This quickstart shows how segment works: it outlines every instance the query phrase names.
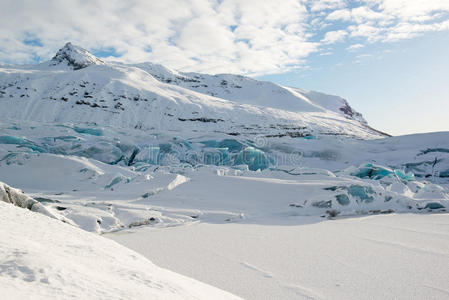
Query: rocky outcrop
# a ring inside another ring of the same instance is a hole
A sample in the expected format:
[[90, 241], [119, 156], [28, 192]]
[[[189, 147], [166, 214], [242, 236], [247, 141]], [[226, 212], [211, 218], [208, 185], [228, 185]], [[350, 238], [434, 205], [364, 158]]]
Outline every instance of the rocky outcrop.
[[19, 207], [28, 209], [32, 211], [41, 213], [52, 218], [57, 218], [53, 214], [48, 211], [44, 206], [18, 189], [13, 188], [9, 186], [4, 183], [0, 182], [0, 201], [12, 204]]
[[69, 42], [65, 44], [65, 46], [58, 51], [51, 61], [51, 65], [67, 64], [68, 66], [73, 68], [73, 70], [77, 70], [85, 68], [91, 65], [97, 65], [104, 64], [104, 62], [93, 55], [88, 51], [80, 47], [74, 45]]

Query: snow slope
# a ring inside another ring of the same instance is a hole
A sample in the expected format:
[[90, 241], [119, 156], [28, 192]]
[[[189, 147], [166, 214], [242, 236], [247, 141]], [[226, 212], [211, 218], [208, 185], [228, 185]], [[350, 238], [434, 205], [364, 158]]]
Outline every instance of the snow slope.
[[280, 86], [270, 82], [259, 81], [248, 77], [229, 74], [224, 74], [212, 75], [196, 73], [183, 73], [168, 69], [160, 65], [149, 63], [141, 63], [133, 66], [143, 69], [157, 79], [163, 82], [176, 85], [205, 94], [245, 104], [256, 105], [297, 112], [325, 112], [328, 110], [362, 122], [366, 123], [361, 114], [355, 111], [350, 107], [345, 99], [337, 96], [327, 95], [322, 93]]
[[130, 65], [103, 62], [82, 48], [67, 43], [55, 56], [51, 61], [36, 65], [20, 66], [5, 66], [0, 68], [0, 119], [22, 120], [52, 123], [94, 123], [99, 125], [126, 128], [175, 130], [181, 132], [220, 132], [226, 134], [272, 134], [285, 133], [288, 128], [298, 136], [316, 133], [337, 134], [369, 139], [385, 136], [367, 126], [361, 115], [353, 111], [344, 99], [315, 93], [313, 97], [308, 98], [306, 92], [278, 86], [272, 83], [257, 81], [246, 77], [230, 75], [220, 75], [182, 74], [152, 64]]
[[2, 299], [144, 299], [239, 299], [230, 294], [194, 280], [157, 267], [142, 256], [114, 242], [47, 217], [0, 201], [0, 280]]

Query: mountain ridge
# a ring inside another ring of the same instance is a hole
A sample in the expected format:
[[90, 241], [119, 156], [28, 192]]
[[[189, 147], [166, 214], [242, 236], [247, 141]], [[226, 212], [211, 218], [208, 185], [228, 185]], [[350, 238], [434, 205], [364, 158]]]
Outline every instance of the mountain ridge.
[[228, 74], [220, 75], [211, 75], [196, 73], [184, 73], [171, 70], [160, 65], [150, 63], [132, 64], [105, 62], [79, 46], [67, 43], [50, 61], [35, 65], [19, 66], [0, 66], [0, 106], [5, 105], [1, 117], [20, 120], [40, 121], [50, 123], [85, 123], [94, 122], [99, 125], [132, 128], [147, 130], [160, 129], [187, 131], [191, 130], [237, 134], [261, 134], [297, 137], [320, 134], [343, 135], [361, 138], [377, 138], [385, 136], [368, 126], [361, 114], [352, 109], [346, 100], [340, 97], [294, 88], [280, 86], [270, 82], [256, 80], [245, 76]]

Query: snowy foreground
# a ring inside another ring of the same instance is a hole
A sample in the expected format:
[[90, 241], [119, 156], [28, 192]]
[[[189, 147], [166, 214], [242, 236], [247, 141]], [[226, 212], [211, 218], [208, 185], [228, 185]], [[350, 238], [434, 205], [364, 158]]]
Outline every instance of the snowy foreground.
[[247, 299], [449, 299], [449, 214], [427, 215], [405, 214], [393, 214], [323, 221], [313, 217], [302, 218], [302, 226], [292, 220], [271, 224], [197, 224], [190, 226], [160, 229], [144, 228], [113, 234], [105, 235], [150, 258], [159, 265], [226, 290]]
[[230, 294], [188, 278], [158, 267], [140, 255], [114, 242], [40, 214], [0, 201], [0, 286], [2, 299], [67, 299], [71, 298], [82, 299], [239, 299]]

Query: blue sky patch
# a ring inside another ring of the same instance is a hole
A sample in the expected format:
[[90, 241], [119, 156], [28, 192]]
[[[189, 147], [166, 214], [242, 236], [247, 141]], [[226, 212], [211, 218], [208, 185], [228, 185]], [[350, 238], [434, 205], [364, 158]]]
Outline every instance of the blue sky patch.
[[40, 39], [36, 38], [28, 38], [26, 39], [22, 42], [26, 45], [39, 47], [43, 47], [43, 45]]
[[108, 48], [104, 48], [93, 50], [91, 51], [93, 55], [97, 56], [98, 57], [117, 57], [115, 58], [121, 57], [121, 54], [118, 53], [115, 48], [110, 47]]

